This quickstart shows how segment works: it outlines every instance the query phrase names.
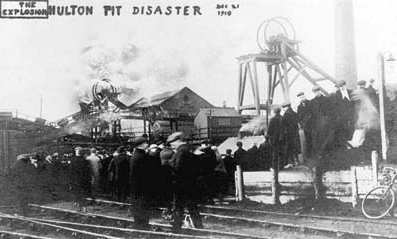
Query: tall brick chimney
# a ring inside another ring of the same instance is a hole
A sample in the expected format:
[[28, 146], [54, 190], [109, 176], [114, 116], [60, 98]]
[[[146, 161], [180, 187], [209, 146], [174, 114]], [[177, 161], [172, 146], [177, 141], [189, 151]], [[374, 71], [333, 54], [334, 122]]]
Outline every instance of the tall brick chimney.
[[335, 76], [336, 80], [346, 80], [348, 89], [353, 89], [357, 88], [357, 76], [356, 55], [354, 31], [354, 19], [353, 0], [334, 0], [335, 12]]

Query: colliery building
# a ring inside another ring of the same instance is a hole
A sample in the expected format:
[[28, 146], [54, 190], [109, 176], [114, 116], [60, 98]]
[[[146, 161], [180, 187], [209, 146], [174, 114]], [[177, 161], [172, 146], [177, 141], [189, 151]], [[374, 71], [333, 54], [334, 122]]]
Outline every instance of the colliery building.
[[94, 110], [88, 111], [85, 109], [77, 113], [57, 121], [57, 124], [62, 128], [64, 132], [79, 134], [89, 136], [97, 143], [113, 142], [122, 143], [129, 140], [133, 141], [135, 137], [140, 136], [144, 134], [148, 135], [150, 140], [155, 142], [163, 140], [173, 132], [177, 131], [181, 131], [188, 135], [190, 140], [195, 141], [199, 141], [205, 139], [209, 139], [215, 142], [221, 142], [227, 138], [232, 136], [236, 136], [242, 124], [242, 117], [234, 108], [226, 107], [216, 107], [188, 87], [183, 88], [147, 97], [140, 98], [129, 106], [122, 107], [115, 111]]

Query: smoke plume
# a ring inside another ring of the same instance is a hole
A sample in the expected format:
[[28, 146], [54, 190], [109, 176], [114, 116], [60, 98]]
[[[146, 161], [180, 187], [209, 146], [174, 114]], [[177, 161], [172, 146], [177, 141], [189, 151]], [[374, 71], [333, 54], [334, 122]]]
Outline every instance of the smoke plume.
[[139, 98], [182, 87], [185, 81], [189, 71], [186, 63], [178, 57], [178, 54], [171, 54], [160, 48], [160, 51], [155, 49], [142, 49], [135, 45], [130, 43], [118, 48], [110, 47], [98, 42], [89, 42], [81, 51], [81, 56], [83, 68], [81, 79], [78, 79], [76, 85], [78, 93], [78, 100], [81, 102], [87, 102], [92, 101], [92, 96], [91, 89], [94, 83], [106, 78], [111, 80], [111, 84], [115, 86], [120, 94], [118, 99], [125, 104], [129, 105]]

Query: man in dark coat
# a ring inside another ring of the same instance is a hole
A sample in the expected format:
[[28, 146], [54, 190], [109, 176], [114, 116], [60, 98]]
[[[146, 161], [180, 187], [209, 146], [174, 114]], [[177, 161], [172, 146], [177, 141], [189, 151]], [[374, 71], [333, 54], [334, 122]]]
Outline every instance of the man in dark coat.
[[236, 168], [236, 164], [235, 160], [232, 156], [232, 151], [231, 149], [227, 149], [226, 152], [226, 156], [223, 158], [226, 170], [226, 174], [228, 185], [228, 193], [230, 194], [234, 194], [234, 181], [235, 176], [234, 176]]
[[369, 84], [367, 88], [366, 88], [371, 100], [374, 105], [378, 108], [379, 104], [379, 99], [378, 94], [374, 87], [373, 88], [373, 83], [376, 81], [373, 79], [371, 79]]
[[269, 140], [271, 146], [272, 152], [272, 167], [275, 168], [280, 169], [282, 165], [280, 164], [282, 163], [280, 159], [281, 155], [282, 143], [282, 134], [283, 130], [282, 125], [282, 118], [280, 114], [281, 110], [280, 108], [276, 108], [272, 111], [274, 112], [274, 116], [270, 119], [266, 136]]
[[298, 115], [293, 111], [289, 102], [287, 102], [282, 105], [286, 110], [282, 118], [282, 123], [283, 131], [285, 142], [285, 149], [284, 158], [285, 160], [284, 165], [292, 164], [299, 165], [298, 155], [301, 151], [300, 143], [299, 130], [299, 122]]
[[198, 209], [198, 199], [200, 195], [198, 191], [198, 179], [199, 175], [198, 168], [198, 161], [195, 155], [191, 153], [188, 145], [184, 139], [183, 133], [178, 132], [171, 135], [170, 136], [167, 141], [171, 142], [171, 147], [176, 150], [175, 157], [175, 199], [174, 212], [173, 231], [178, 232], [182, 225], [184, 209], [186, 208], [189, 212], [194, 228], [203, 228], [202, 221]]
[[201, 172], [205, 189], [204, 196], [206, 200], [207, 203], [213, 203], [213, 199], [215, 195], [215, 191], [213, 190], [216, 190], [214, 185], [215, 179], [215, 168], [217, 164], [216, 156], [215, 152], [211, 149], [211, 145], [207, 142], [203, 142], [201, 145], [200, 150], [204, 153], [195, 157], [199, 157], [202, 168], [201, 167]]
[[124, 146], [120, 146], [116, 151], [116, 152], [113, 158], [108, 167], [113, 174], [113, 182], [115, 183], [117, 196], [117, 200], [121, 202], [125, 201], [128, 193], [129, 183], [128, 185], [129, 179], [129, 159], [127, 155], [126, 154], [125, 148]]
[[309, 119], [308, 124], [311, 129], [311, 150], [309, 156], [319, 152], [322, 145], [321, 146], [322, 139], [323, 141], [326, 136], [324, 131], [324, 127], [327, 123], [327, 119], [328, 113], [327, 108], [330, 107], [327, 99], [322, 93], [319, 86], [314, 86], [312, 90], [315, 95], [315, 97], [309, 101], [310, 118]]
[[84, 206], [86, 199], [86, 197], [90, 196], [91, 192], [91, 168], [90, 164], [83, 155], [82, 148], [77, 146], [75, 149], [75, 157], [70, 161], [69, 172], [71, 183], [70, 187], [73, 195], [75, 203], [79, 210], [85, 212], [85, 208]]
[[146, 152], [149, 146], [147, 140], [142, 137], [138, 137], [135, 142], [136, 147], [130, 160], [130, 175], [131, 193], [130, 191], [131, 199], [131, 211], [133, 215], [135, 223], [140, 227], [145, 228], [149, 228], [150, 211], [150, 207], [151, 203], [149, 195], [148, 180], [150, 180], [150, 170], [148, 167], [148, 156]]
[[297, 109], [297, 113], [299, 121], [300, 126], [304, 133], [306, 145], [306, 151], [309, 155], [310, 153], [312, 148], [311, 132], [311, 128], [312, 128], [309, 124], [309, 119], [310, 121], [311, 114], [309, 106], [309, 102], [306, 98], [303, 92], [301, 92], [297, 94], [297, 98], [298, 96], [300, 100], [300, 102]]
[[335, 123], [335, 139], [334, 146], [337, 147], [344, 146], [346, 142], [350, 139], [354, 130], [354, 106], [352, 98], [352, 91], [346, 88], [346, 83], [343, 79], [336, 84], [336, 86], [338, 89], [331, 97], [333, 104], [331, 108], [333, 111], [329, 120]]
[[246, 150], [243, 149], [243, 145], [241, 141], [239, 141], [236, 143], [237, 149], [234, 153], [234, 157], [236, 164], [241, 166], [243, 171], [245, 168], [245, 163], [247, 154]]
[[38, 172], [37, 168], [32, 164], [30, 159], [31, 155], [27, 154], [23, 154], [18, 156], [15, 164], [12, 169], [13, 180], [14, 180], [17, 190], [19, 202], [21, 210], [23, 216], [29, 216], [29, 209], [28, 204], [32, 197], [32, 194], [35, 189], [33, 187], [35, 182], [37, 182]]

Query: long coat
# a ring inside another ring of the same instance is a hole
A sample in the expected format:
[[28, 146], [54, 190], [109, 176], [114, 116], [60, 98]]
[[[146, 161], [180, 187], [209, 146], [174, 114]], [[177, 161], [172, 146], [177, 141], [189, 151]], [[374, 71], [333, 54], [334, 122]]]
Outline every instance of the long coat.
[[89, 161], [86, 160], [85, 157], [81, 156], [76, 156], [71, 160], [69, 168], [69, 176], [70, 174], [72, 192], [77, 195], [83, 196], [89, 194], [91, 179], [91, 167]]
[[148, 156], [143, 149], [136, 148], [130, 160], [130, 175], [131, 197], [134, 201], [134, 199], [147, 199], [149, 195], [148, 194], [148, 181], [150, 173], [150, 169], [148, 167]]
[[280, 145], [282, 138], [282, 131], [283, 133], [282, 124], [282, 117], [278, 114], [277, 114], [269, 120], [269, 123], [267, 133], [267, 138], [271, 139], [270, 140], [270, 143], [272, 147], [272, 148], [277, 146], [278, 147], [282, 145]]
[[188, 145], [184, 144], [178, 147], [176, 151], [175, 158], [175, 177], [176, 181], [175, 186], [175, 193], [177, 198], [183, 198], [189, 200], [198, 199], [200, 195], [200, 192], [198, 192], [199, 185], [198, 180], [199, 177], [198, 162], [197, 156], [190, 152]]
[[287, 155], [294, 154], [299, 154], [301, 151], [300, 142], [299, 131], [299, 127], [298, 123], [299, 123], [298, 115], [293, 111], [291, 107], [289, 107], [285, 112], [282, 118], [282, 124], [284, 137], [283, 138], [285, 139], [286, 153]]

